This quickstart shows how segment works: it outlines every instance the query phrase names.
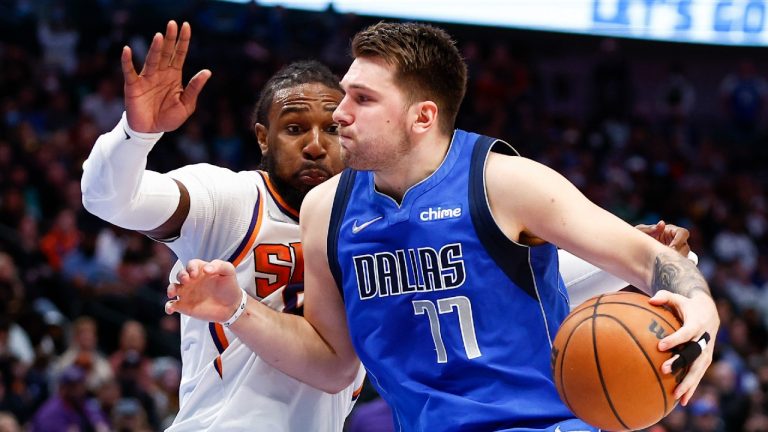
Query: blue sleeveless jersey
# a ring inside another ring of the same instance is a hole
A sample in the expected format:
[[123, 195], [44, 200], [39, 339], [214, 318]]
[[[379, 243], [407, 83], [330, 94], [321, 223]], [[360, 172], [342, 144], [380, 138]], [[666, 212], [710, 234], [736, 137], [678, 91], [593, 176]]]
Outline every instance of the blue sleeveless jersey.
[[560, 400], [550, 375], [551, 342], [569, 309], [566, 291], [558, 271], [557, 250], [551, 243], [532, 248], [512, 242], [503, 235], [491, 216], [484, 186], [484, 167], [488, 153], [500, 146], [505, 153], [512, 150], [501, 141], [457, 130], [442, 165], [430, 176], [407, 191], [401, 204], [375, 190], [371, 172], [346, 170], [341, 178], [333, 205], [328, 241], [329, 262], [344, 299], [352, 342], [375, 387], [392, 408], [399, 431], [485, 431], [510, 430], [595, 430], [576, 419]]

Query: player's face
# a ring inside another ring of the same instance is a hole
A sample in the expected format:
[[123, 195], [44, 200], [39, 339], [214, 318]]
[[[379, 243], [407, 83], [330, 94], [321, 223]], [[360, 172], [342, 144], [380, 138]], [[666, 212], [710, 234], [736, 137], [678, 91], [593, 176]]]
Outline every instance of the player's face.
[[341, 125], [339, 130], [342, 156], [343, 161], [347, 166], [360, 170], [381, 170], [392, 166], [404, 156], [410, 148], [407, 132], [406, 114], [408, 109], [406, 97], [394, 81], [394, 68], [379, 57], [356, 58], [340, 83], [347, 93], [332, 117]]
[[276, 91], [268, 116], [269, 128], [257, 123], [256, 128], [257, 135], [270, 175], [299, 193], [301, 197], [312, 188], [341, 171], [343, 167], [340, 154], [338, 130], [338, 126], [331, 115], [344, 95], [339, 91], [318, 83], [310, 83]]

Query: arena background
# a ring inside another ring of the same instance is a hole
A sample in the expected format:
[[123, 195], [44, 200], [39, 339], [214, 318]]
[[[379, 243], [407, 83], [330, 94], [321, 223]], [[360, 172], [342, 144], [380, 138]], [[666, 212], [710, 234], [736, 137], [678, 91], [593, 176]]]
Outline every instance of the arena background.
[[[355, 31], [382, 18], [325, 10], [318, 12], [209, 1], [89, 0], [0, 0], [0, 373], [0, 431], [23, 430], [46, 400], [56, 396], [57, 382], [78, 379], [63, 372], [73, 363], [88, 369], [89, 410], [101, 410], [116, 430], [160, 430], [170, 423], [178, 406], [178, 317], [163, 315], [167, 274], [175, 258], [165, 247], [136, 234], [107, 225], [84, 211], [80, 201], [81, 165], [98, 135], [114, 126], [123, 111], [120, 48], [130, 44], [136, 62], [143, 60], [149, 40], [170, 19], [192, 23], [193, 39], [185, 71], [186, 79], [203, 67], [214, 71], [193, 116], [180, 130], [166, 135], [150, 154], [149, 168], [163, 172], [188, 163], [209, 162], [237, 170], [257, 168], [260, 154], [249, 125], [252, 107], [266, 78], [287, 61], [317, 57], [341, 75], [349, 64], [348, 43]], [[768, 242], [766, 107], [768, 100], [766, 52], [759, 37], [747, 40], [752, 46], [683, 43], [444, 23], [440, 23], [456, 38], [471, 70], [469, 88], [458, 126], [506, 139], [525, 155], [561, 171], [591, 199], [631, 223], [652, 223], [661, 218], [691, 230], [690, 242], [717, 301], [722, 321], [713, 364], [688, 408], [679, 408], [652, 431], [768, 431]], [[359, 402], [348, 429], [352, 431], [392, 430], [388, 415], [370, 388]]]

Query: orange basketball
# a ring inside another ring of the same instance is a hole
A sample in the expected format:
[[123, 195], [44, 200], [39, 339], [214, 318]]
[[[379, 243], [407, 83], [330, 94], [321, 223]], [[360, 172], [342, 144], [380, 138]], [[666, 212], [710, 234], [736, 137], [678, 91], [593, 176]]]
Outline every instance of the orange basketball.
[[608, 430], [632, 430], [645, 428], [657, 422], [669, 413], [678, 402], [673, 395], [673, 390], [688, 370], [684, 370], [674, 375], [661, 373], [661, 364], [674, 355], [670, 352], [660, 352], [657, 347], [659, 340], [679, 329], [681, 323], [674, 313], [665, 308], [651, 305], [646, 295], [628, 292], [618, 292], [595, 297], [585, 302], [569, 314], [559, 329], [552, 348], [552, 363], [554, 379], [560, 397], [575, 415], [591, 425]]

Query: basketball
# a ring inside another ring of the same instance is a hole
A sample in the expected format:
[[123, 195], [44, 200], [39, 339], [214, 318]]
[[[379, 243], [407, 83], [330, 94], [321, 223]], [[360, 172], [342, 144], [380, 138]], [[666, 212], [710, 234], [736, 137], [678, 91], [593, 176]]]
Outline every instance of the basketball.
[[672, 357], [674, 353], [658, 351], [658, 341], [680, 328], [681, 322], [671, 310], [649, 304], [647, 295], [630, 292], [618, 292], [599, 296], [586, 301], [567, 316], [557, 333], [552, 350], [552, 363], [554, 379], [560, 397], [575, 415], [591, 425], [608, 430], [637, 430], [653, 425], [669, 413], [678, 402], [673, 395], [673, 390], [686, 373], [685, 369], [676, 374], [662, 374], [661, 369], [662, 363]]

